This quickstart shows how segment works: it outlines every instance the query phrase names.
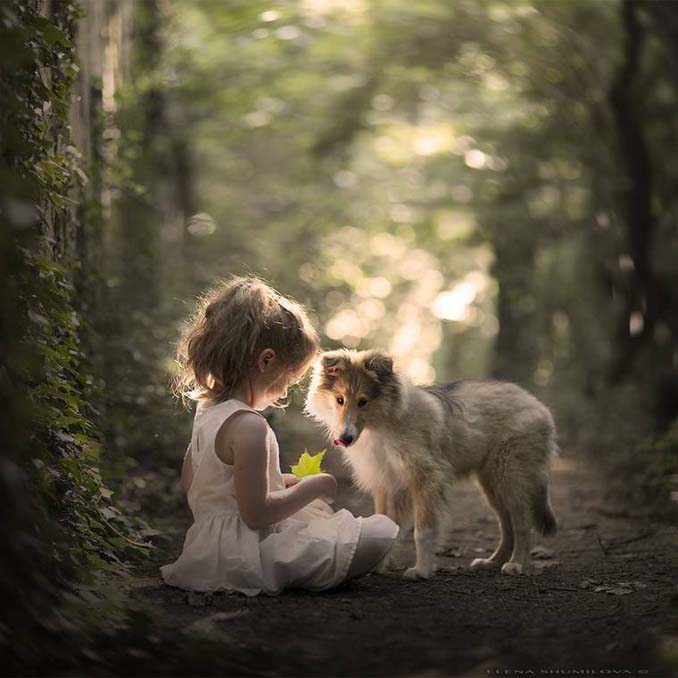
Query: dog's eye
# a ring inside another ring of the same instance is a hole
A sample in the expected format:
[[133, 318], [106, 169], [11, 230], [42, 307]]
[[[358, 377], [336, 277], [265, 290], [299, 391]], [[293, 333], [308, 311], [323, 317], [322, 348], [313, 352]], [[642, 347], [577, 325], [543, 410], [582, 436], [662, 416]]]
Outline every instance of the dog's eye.
[[368, 400], [363, 398], [358, 401], [358, 407], [360, 408], [364, 407], [367, 404]]
[[343, 406], [344, 402], [344, 398], [342, 396], [338, 396], [336, 399], [338, 404], [341, 406]]

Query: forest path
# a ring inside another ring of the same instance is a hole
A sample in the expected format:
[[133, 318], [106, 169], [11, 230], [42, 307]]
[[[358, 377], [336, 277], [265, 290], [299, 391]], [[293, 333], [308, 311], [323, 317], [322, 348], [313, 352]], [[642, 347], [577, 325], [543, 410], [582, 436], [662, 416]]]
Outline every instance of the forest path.
[[[162, 530], [153, 558], [128, 582], [128, 592], [152, 612], [156, 650], [133, 652], [133, 673], [140, 675], [195, 675], [366, 676], [611, 675], [678, 676], [678, 529], [617, 505], [606, 495], [604, 475], [571, 458], [561, 457], [555, 464], [552, 488], [553, 504], [560, 524], [557, 537], [535, 542], [543, 548], [531, 574], [516, 577], [468, 570], [469, 561], [494, 549], [498, 528], [473, 483], [460, 485], [453, 510], [454, 521], [439, 559], [440, 570], [430, 582], [409, 582], [397, 570], [383, 576], [371, 575], [320, 595], [294, 591], [275, 597], [246, 598], [240, 595], [190, 595], [163, 585], [156, 567], [177, 557], [189, 519], [186, 509], [160, 518], [154, 524]], [[411, 543], [398, 548], [396, 566], [404, 568], [414, 556]], [[349, 506], [358, 513], [370, 511], [364, 499]]]

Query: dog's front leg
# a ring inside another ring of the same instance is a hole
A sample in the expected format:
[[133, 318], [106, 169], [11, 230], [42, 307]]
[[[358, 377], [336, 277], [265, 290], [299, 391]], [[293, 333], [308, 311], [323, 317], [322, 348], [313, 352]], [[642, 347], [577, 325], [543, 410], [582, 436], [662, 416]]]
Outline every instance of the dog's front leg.
[[383, 489], [379, 487], [375, 487], [373, 490], [374, 509], [374, 513], [377, 514], [388, 515], [387, 510], [388, 510], [386, 493]]
[[437, 513], [433, 499], [434, 493], [425, 488], [415, 487], [412, 493], [414, 514], [414, 535], [416, 550], [416, 564], [405, 571], [404, 576], [409, 579], [428, 579], [432, 577], [435, 569], [434, 556], [434, 548], [437, 531]]
[[[375, 514], [379, 514], [386, 515], [395, 521], [395, 516], [390, 515], [388, 498], [385, 490], [378, 487], [373, 489], [374, 509]], [[390, 551], [380, 562], [373, 571], [378, 574], [385, 574], [389, 569], [391, 562]]]

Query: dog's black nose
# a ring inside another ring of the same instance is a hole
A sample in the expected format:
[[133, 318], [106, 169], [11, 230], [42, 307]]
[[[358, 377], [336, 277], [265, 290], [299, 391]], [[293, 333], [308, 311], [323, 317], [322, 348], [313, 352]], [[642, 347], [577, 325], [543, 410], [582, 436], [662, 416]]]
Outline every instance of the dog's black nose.
[[346, 445], [350, 445], [353, 441], [355, 437], [349, 434], [342, 434], [340, 437], [340, 441]]

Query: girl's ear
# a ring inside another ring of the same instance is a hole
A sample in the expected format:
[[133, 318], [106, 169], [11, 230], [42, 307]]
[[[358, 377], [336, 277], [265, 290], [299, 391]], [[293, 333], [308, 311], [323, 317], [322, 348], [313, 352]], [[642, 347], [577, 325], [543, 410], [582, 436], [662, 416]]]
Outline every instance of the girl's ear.
[[259, 355], [257, 362], [257, 366], [260, 372], [264, 372], [274, 361], [276, 356], [274, 349], [267, 348], [262, 351]]

